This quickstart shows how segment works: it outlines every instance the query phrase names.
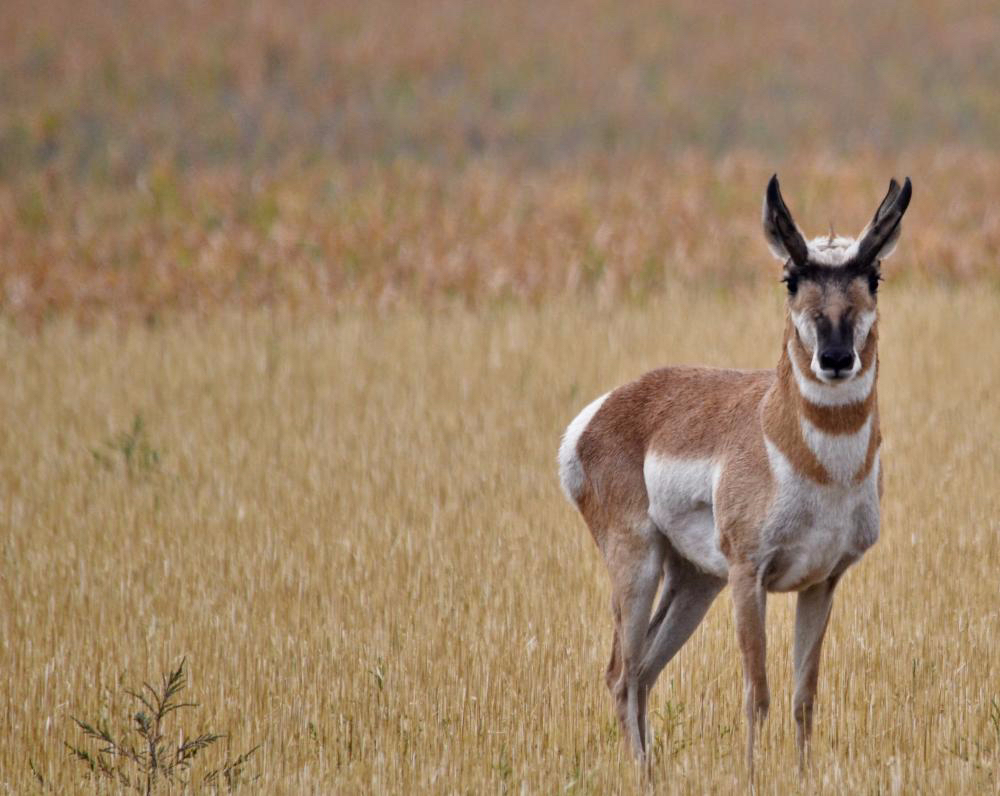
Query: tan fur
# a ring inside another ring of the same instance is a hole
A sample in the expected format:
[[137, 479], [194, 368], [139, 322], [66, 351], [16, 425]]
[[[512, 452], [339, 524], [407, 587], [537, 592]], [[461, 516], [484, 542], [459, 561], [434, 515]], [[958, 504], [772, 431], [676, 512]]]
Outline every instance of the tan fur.
[[[761, 545], [759, 535], [772, 500], [775, 487], [764, 443], [765, 434], [801, 474], [819, 484], [830, 484], [830, 477], [802, 437], [800, 416], [828, 434], [855, 434], [872, 415], [873, 423], [865, 465], [855, 478], [860, 482], [871, 470], [880, 441], [876, 388], [863, 402], [832, 407], [815, 405], [802, 395], [795, 380], [785, 344], [776, 370], [748, 371], [677, 367], [655, 370], [611, 393], [580, 436], [577, 451], [587, 479], [577, 505], [606, 560], [613, 585], [614, 636], [605, 679], [616, 699], [619, 719], [626, 728], [628, 664], [623, 655], [622, 610], [635, 600], [633, 574], [647, 556], [651, 544], [670, 547], [647, 527], [649, 502], [642, 468], [648, 452], [685, 458], [709, 458], [723, 463], [713, 507], [721, 551], [731, 563], [730, 582], [734, 589], [748, 689], [748, 749], [753, 747], [753, 728], [767, 713], [769, 697], [764, 669], [763, 592], [754, 592]], [[862, 373], [877, 365], [877, 328], [873, 327], [861, 353]], [[783, 340], [793, 340], [793, 354], [800, 356], [800, 371], [811, 376], [808, 359], [789, 320]], [[811, 704], [800, 708], [802, 721], [811, 721]], [[795, 589], [808, 585], [809, 575]], [[817, 663], [809, 671], [814, 680]], [[774, 565], [781, 568], [780, 555]]]
[[[767, 466], [757, 415], [761, 398], [774, 382], [774, 371], [740, 371], [677, 367], [653, 371], [613, 392], [596, 414], [580, 438], [577, 449], [587, 477], [587, 485], [580, 499], [580, 508], [599, 546], [603, 548], [607, 532], [618, 525], [622, 516], [645, 516], [648, 504], [643, 474], [643, 462], [648, 451], [692, 457], [709, 456], [731, 451], [736, 460], [759, 448], [756, 464]], [[719, 418], [738, 432], [730, 438], [718, 435]]]
[[[798, 391], [784, 347], [776, 371], [748, 371], [684, 367], [665, 368], [653, 371], [611, 393], [579, 439], [578, 452], [588, 480], [578, 505], [601, 550], [610, 531], [628, 534], [633, 522], [621, 522], [622, 517], [644, 517], [649, 504], [643, 477], [643, 463], [648, 451], [677, 456], [722, 458], [726, 463], [720, 483], [716, 512], [723, 552], [729, 557], [742, 560], [757, 550], [753, 533], [765, 516], [773, 487], [764, 444], [764, 433], [789, 459], [800, 473], [821, 484], [830, 484], [830, 477], [802, 438], [799, 414], [829, 434], [855, 433], [874, 414], [868, 457], [856, 480], [862, 480], [870, 471], [881, 440], [877, 420], [877, 388], [863, 402], [833, 407], [813, 405]], [[876, 361], [877, 325], [861, 353], [863, 374]], [[812, 375], [800, 343], [792, 346], [803, 355], [800, 371]], [[790, 321], [786, 326], [785, 341], [795, 334]]]
[[[830, 484], [830, 476], [803, 439], [799, 417], [800, 407], [809, 402], [801, 395], [793, 377], [792, 366], [784, 352], [777, 368], [778, 378], [774, 390], [766, 397], [762, 407], [763, 428], [767, 436], [790, 461], [798, 472], [820, 484]], [[793, 345], [793, 350], [796, 354], [801, 345]]]
[[848, 308], [856, 311], [875, 310], [875, 302], [863, 280], [858, 278], [843, 285], [828, 285], [824, 286], [814, 283], [805, 283], [795, 296], [790, 298], [788, 305], [792, 312], [822, 313], [834, 320], [839, 319]]
[[[878, 412], [873, 409], [873, 420], [869, 443], [864, 463], [862, 467], [855, 476], [854, 481], [859, 483], [865, 479], [871, 471], [882, 442], [882, 438]], [[882, 478], [883, 472], [880, 467], [878, 480], [879, 498], [882, 494]], [[873, 386], [873, 397], [876, 390]]]
[[[862, 428], [867, 420], [872, 416], [872, 430], [865, 465], [854, 478], [859, 482], [868, 475], [874, 463], [874, 457], [881, 443], [877, 407], [877, 381], [865, 401], [839, 406], [822, 406], [811, 402], [803, 396], [795, 383], [788, 357], [783, 355], [777, 369], [782, 387], [779, 396], [773, 397], [766, 408], [764, 425], [769, 438], [792, 460], [798, 470], [818, 483], [827, 484], [831, 479], [803, 440], [796, 416], [801, 415], [820, 430], [830, 434], [853, 434]], [[784, 341], [793, 340], [792, 349], [799, 365], [799, 371], [811, 381], [819, 383], [809, 366], [810, 356], [797, 338], [793, 326], [787, 323]], [[876, 323], [872, 328], [865, 346], [859, 353], [861, 364], [860, 378], [873, 365], [877, 367], [877, 349], [878, 331]]]
[[[641, 759], [647, 750], [646, 697], [661, 669], [688, 638], [723, 585], [731, 584], [743, 664], [749, 759], [752, 763], [755, 727], [770, 705], [766, 669], [765, 603], [767, 591], [799, 591], [795, 647], [796, 689], [794, 704], [802, 760], [811, 729], [820, 651], [835, 586], [844, 571], [877, 539], [882, 478], [879, 456], [881, 437], [877, 405], [878, 335], [874, 285], [878, 261], [850, 261], [850, 251], [889, 252], [898, 237], [898, 220], [909, 201], [910, 181], [901, 188], [894, 182], [861, 241], [829, 238], [823, 251], [806, 243], [789, 215], [773, 177], [765, 200], [764, 227], [772, 253], [784, 259], [789, 290], [788, 311], [779, 360], [775, 370], [750, 371], [681, 367], [657, 369], [597, 400], [571, 424], [559, 453], [564, 489], [580, 510], [607, 564], [612, 583], [613, 643], [605, 676], [626, 738]], [[662, 568], [664, 581], [660, 605], [649, 618]], [[845, 351], [854, 353], [853, 366], [840, 367]], [[838, 394], [838, 383], [852, 385]], [[878, 479], [869, 479], [878, 462]]]

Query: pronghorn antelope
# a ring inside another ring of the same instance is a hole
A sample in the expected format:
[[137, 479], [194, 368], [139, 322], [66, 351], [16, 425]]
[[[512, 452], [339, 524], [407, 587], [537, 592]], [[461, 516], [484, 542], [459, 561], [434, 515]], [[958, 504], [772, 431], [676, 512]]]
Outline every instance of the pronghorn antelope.
[[[721, 589], [730, 583], [743, 668], [748, 762], [752, 768], [755, 728], [768, 712], [769, 692], [765, 667], [765, 602], [767, 592], [798, 592], [794, 642], [794, 707], [800, 763], [804, 764], [811, 728], [821, 648], [837, 580], [878, 539], [881, 484], [876, 380], [878, 364], [876, 292], [880, 278], [880, 263], [895, 247], [912, 190], [908, 177], [901, 186], [894, 180], [871, 222], [856, 240], [830, 235], [807, 242], [790, 215], [774, 175], [767, 188], [763, 211], [764, 232], [772, 254], [783, 263], [787, 298], [787, 319], [777, 369], [760, 372], [675, 366], [654, 371], [593, 401], [568, 425], [558, 454], [562, 489], [583, 516], [607, 564], [612, 583], [613, 643], [606, 678], [626, 740], [641, 761], [647, 750], [646, 698], [658, 675], [694, 631]], [[665, 582], [655, 612], [650, 612], [662, 576]]]

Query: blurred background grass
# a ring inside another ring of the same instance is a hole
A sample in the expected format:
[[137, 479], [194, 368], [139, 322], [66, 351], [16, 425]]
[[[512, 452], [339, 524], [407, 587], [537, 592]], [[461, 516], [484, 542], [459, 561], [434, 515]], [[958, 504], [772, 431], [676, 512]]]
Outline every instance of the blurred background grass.
[[47, 167], [86, 179], [129, 183], [157, 163], [169, 162], [182, 171], [233, 164], [249, 172], [323, 161], [393, 160], [403, 155], [451, 167], [484, 154], [533, 165], [548, 165], [581, 155], [643, 152], [662, 155], [692, 147], [713, 154], [751, 147], [772, 156], [813, 147], [842, 153], [932, 145], [993, 146], [1000, 137], [1000, 22], [994, 5], [966, 0], [903, 4], [858, 2], [805, 4], [784, 0], [756, 2], [509, 2], [493, 4], [451, 0], [432, 2], [185, 2], [115, 3], [9, 0], [2, 46], [3, 119], [0, 146], [5, 177], [30, 174]]
[[470, 302], [593, 290], [612, 298], [643, 296], [674, 280], [757, 283], [762, 275], [755, 214], [765, 179], [776, 169], [786, 178], [786, 193], [811, 233], [825, 232], [832, 221], [849, 233], [864, 223], [891, 173], [913, 175], [917, 192], [910, 228], [920, 230], [906, 272], [936, 280], [991, 280], [999, 247], [1000, 119], [1000, 16], [990, 4], [970, 2], [796, 4], [786, 0], [749, 3], [467, 2], [114, 3], [7, 0], [0, 36], [0, 295], [3, 314], [35, 322], [63, 313], [154, 319], [164, 312], [273, 304], [334, 306], [457, 297]]
[[[773, 362], [783, 317], [779, 270], [761, 241], [759, 211], [766, 179], [777, 170], [794, 214], [809, 233], [856, 232], [869, 218], [893, 174], [915, 180], [900, 251], [885, 267], [882, 379], [887, 481], [883, 540], [842, 586], [823, 666], [815, 776], [797, 778], [790, 707], [790, 600], [772, 600], [773, 752], [761, 768], [761, 792], [978, 792], [995, 790], [1000, 770], [1000, 699], [992, 666], [997, 627], [996, 412], [1000, 235], [1000, 13], [990, 3], [594, 2], [124, 2], [4, 0], [0, 13], [0, 481], [0, 739], [0, 792], [78, 792], [85, 783], [63, 744], [81, 742], [69, 716], [131, 722], [117, 687], [151, 678], [187, 655], [202, 728], [231, 733], [234, 751], [264, 743], [253, 763], [259, 792], [638, 792], [602, 682], [610, 623], [604, 566], [579, 519], [560, 497], [553, 464], [560, 431], [586, 401], [644, 370], [670, 361], [765, 367]], [[742, 791], [739, 661], [725, 598], [652, 695], [663, 785], [673, 792]]]

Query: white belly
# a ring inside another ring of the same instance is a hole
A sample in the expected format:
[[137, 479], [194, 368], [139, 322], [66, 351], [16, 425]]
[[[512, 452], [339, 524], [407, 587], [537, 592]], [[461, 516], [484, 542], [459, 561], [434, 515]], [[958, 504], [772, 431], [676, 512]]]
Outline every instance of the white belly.
[[879, 529], [879, 508], [877, 485], [879, 464], [878, 457], [866, 479], [859, 484], [849, 483], [818, 484], [798, 474], [779, 450], [768, 441], [767, 450], [776, 484], [776, 494], [763, 533], [763, 558], [771, 560], [775, 566], [767, 586], [772, 591], [797, 590], [826, 579], [836, 570], [856, 561], [877, 540]]
[[668, 539], [679, 554], [702, 570], [723, 578], [728, 576], [728, 564], [720, 548], [713, 510], [713, 490], [718, 474], [717, 468], [710, 459], [677, 458], [650, 453], [645, 457], [643, 471], [649, 502], [649, 517]]

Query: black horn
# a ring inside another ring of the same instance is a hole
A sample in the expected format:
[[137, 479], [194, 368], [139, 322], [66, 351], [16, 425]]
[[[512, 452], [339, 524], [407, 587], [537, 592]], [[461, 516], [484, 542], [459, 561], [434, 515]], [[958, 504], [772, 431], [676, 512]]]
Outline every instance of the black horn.
[[901, 187], [895, 179], [891, 179], [888, 191], [867, 228], [863, 233], [858, 244], [858, 251], [855, 262], [859, 265], [866, 266], [880, 259], [887, 250], [891, 250], [900, 233], [900, 222], [910, 202], [912, 191], [911, 180], [907, 177]]
[[776, 173], [771, 178], [767, 187], [763, 216], [763, 224], [766, 238], [773, 253], [781, 259], [791, 258], [794, 264], [801, 266], [806, 263], [808, 256], [808, 249], [805, 239], [795, 223], [781, 195]]

